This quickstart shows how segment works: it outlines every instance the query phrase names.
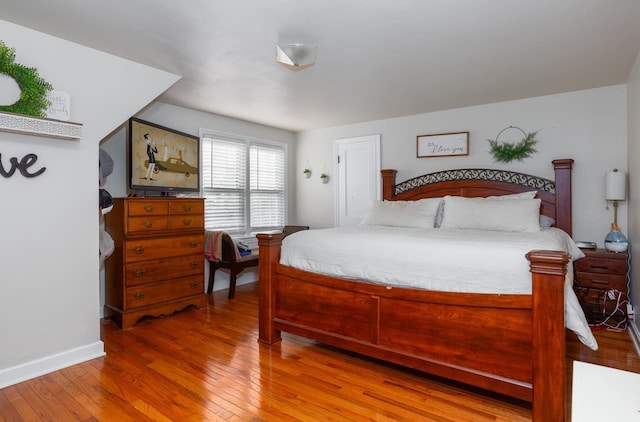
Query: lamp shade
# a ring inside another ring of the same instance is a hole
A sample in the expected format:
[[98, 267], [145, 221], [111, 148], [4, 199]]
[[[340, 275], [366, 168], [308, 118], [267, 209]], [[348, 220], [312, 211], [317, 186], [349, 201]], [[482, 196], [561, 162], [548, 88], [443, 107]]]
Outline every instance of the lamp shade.
[[626, 199], [626, 173], [620, 172], [616, 169], [606, 174], [605, 189], [605, 196], [606, 200], [615, 201], [622, 201]]

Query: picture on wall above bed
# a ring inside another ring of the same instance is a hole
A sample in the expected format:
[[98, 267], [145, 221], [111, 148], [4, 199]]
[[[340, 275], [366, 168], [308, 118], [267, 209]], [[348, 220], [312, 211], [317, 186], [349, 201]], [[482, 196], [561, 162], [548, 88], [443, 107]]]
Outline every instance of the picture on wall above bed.
[[450, 156], [469, 155], [469, 132], [458, 132], [454, 133], [423, 135], [417, 136], [417, 158]]
[[134, 190], [148, 190], [159, 191], [165, 194], [180, 192], [199, 192], [199, 137], [167, 128], [159, 125], [134, 118], [129, 121], [128, 141], [129, 150], [130, 187]]

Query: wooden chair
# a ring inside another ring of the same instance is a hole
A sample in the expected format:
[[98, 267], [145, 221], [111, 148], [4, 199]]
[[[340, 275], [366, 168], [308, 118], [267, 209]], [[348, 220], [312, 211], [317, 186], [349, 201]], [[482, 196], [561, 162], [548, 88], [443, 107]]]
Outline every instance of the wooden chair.
[[[220, 261], [209, 261], [209, 278], [207, 290], [207, 294], [213, 293], [213, 287], [215, 276], [217, 269], [221, 268], [229, 270], [229, 291], [228, 298], [233, 299], [235, 295], [237, 276], [247, 268], [258, 266], [259, 262], [259, 255], [255, 253], [239, 257], [238, 258], [236, 250], [237, 246], [229, 234], [223, 232], [222, 237], [222, 252]], [[309, 229], [309, 226], [285, 226], [283, 229], [283, 238], [298, 231]]]

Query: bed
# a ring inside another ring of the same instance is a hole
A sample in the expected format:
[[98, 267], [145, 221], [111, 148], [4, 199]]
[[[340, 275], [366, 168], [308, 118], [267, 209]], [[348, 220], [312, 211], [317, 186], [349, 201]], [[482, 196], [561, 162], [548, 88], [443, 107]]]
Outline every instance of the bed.
[[[282, 238], [281, 234], [259, 234], [259, 342], [270, 345], [279, 342], [283, 331], [357, 353], [402, 365], [505, 395], [532, 402], [533, 420], [549, 422], [565, 420], [566, 391], [565, 344], [565, 296], [570, 255], [566, 250], [532, 250], [525, 253], [530, 278], [529, 293], [454, 292], [400, 286], [329, 275], [281, 264]], [[388, 201], [417, 201], [427, 198], [459, 197], [463, 198], [514, 195], [535, 191], [540, 215], [555, 222], [555, 227], [571, 235], [571, 172], [573, 159], [553, 160], [555, 180], [501, 170], [481, 169], [459, 169], [428, 174], [396, 184], [396, 170], [382, 170], [383, 200]]]

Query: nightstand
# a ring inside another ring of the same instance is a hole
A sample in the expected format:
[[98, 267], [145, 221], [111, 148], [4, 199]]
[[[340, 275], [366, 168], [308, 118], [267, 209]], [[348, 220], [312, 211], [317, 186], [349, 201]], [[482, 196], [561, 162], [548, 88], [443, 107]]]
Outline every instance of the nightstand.
[[589, 324], [593, 326], [604, 326], [622, 329], [626, 328], [627, 320], [628, 284], [628, 271], [629, 265], [627, 252], [617, 253], [610, 252], [604, 249], [582, 249], [586, 256], [574, 262], [574, 288]]

